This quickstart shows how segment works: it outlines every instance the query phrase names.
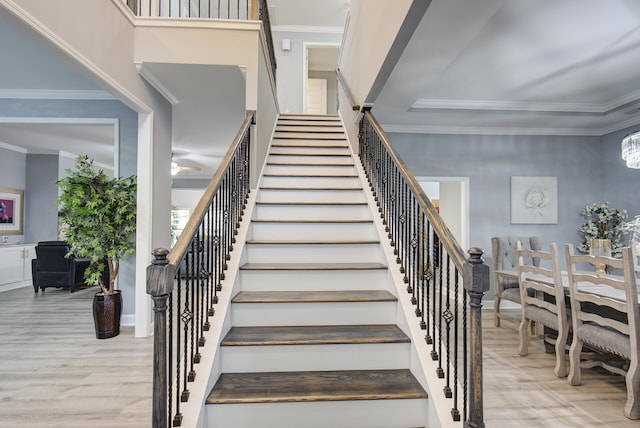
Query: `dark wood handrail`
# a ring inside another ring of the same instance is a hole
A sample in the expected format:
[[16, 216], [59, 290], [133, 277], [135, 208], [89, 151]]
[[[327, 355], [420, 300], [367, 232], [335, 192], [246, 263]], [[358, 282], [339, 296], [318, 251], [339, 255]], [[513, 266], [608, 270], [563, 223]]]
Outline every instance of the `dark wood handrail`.
[[183, 416], [180, 410], [181, 403], [188, 401], [190, 393], [188, 385], [195, 380], [206, 339], [204, 334], [211, 326], [209, 319], [215, 315], [214, 305], [218, 304], [218, 292], [222, 290], [222, 282], [244, 211], [250, 190], [250, 159], [252, 134], [250, 128], [255, 118], [255, 112], [248, 112], [235, 138], [188, 221], [171, 252], [165, 248], [154, 248], [152, 264], [147, 267], [147, 292], [154, 301], [154, 344], [152, 428], [164, 428], [181, 425]]
[[385, 133], [373, 115], [369, 112], [364, 112], [384, 144], [386, 149], [398, 167], [402, 175], [410, 187], [410, 189], [417, 198], [420, 205], [427, 214], [428, 218], [435, 230], [447, 252], [452, 258], [456, 266], [461, 270], [467, 259], [465, 253], [449, 229], [444, 222], [431, 201], [427, 196], [413, 174], [410, 171], [393, 146], [388, 139]]
[[[452, 399], [451, 415], [454, 421], [464, 420], [467, 427], [483, 428], [482, 357], [482, 326], [481, 317], [482, 297], [489, 288], [489, 269], [482, 259], [483, 250], [471, 247], [468, 259], [420, 185], [394, 148], [383, 130], [369, 109], [365, 108], [359, 116], [359, 154], [375, 200], [401, 272], [421, 327], [426, 333], [425, 340], [431, 347], [431, 359], [437, 362], [436, 375], [443, 380], [445, 397]], [[459, 385], [463, 394], [461, 401], [458, 392]]]
[[193, 237], [204, 218], [216, 192], [220, 186], [221, 181], [227, 170], [229, 164], [249, 127], [255, 121], [255, 112], [248, 112], [240, 128], [214, 176], [207, 187], [175, 244], [172, 248], [168, 258], [168, 264], [175, 268], [184, 257], [188, 250]]

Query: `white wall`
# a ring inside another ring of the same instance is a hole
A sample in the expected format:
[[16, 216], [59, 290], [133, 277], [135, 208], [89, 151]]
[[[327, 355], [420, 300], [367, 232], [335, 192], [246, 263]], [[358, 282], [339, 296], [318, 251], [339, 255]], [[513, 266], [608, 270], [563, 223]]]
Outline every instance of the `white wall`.
[[[304, 112], [303, 100], [304, 98], [304, 82], [305, 56], [304, 47], [305, 43], [309, 43], [320, 44], [324, 43], [331, 44], [339, 44], [341, 40], [342, 34], [338, 33], [320, 33], [289, 31], [281, 31], [277, 30], [273, 32], [274, 43], [276, 54], [276, 60], [278, 65], [277, 76], [278, 100], [281, 112], [300, 114]], [[282, 48], [282, 39], [289, 39], [291, 43], [291, 50], [285, 53]]]

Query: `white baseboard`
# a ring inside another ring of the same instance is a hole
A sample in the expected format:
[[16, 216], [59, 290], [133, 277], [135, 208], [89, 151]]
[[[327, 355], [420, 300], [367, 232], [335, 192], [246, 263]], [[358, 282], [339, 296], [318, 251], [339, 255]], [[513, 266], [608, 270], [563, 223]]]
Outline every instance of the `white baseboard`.
[[135, 319], [136, 319], [135, 315], [131, 314], [123, 314], [121, 317], [121, 326], [135, 326]]
[[19, 282], [2, 285], [0, 285], [0, 292], [3, 292], [29, 286], [33, 286], [32, 285], [31, 281], [26, 281], [22, 282]]

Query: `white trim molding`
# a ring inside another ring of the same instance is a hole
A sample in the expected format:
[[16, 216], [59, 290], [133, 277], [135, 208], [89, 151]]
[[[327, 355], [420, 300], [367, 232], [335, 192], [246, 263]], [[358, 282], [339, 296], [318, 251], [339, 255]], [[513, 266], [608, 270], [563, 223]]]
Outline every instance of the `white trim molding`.
[[103, 90], [61, 90], [39, 89], [0, 89], [0, 99], [44, 99], [67, 100], [116, 100], [114, 96]]

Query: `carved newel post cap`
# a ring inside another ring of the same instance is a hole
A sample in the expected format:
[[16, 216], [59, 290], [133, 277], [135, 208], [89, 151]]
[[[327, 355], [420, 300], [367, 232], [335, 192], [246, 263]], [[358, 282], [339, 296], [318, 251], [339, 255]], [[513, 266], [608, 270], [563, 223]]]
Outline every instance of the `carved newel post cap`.
[[152, 251], [153, 259], [152, 264], [157, 265], [168, 264], [168, 262], [167, 255], [168, 257], [170, 251], [166, 248], [160, 247], [161, 248], [156, 248]]
[[147, 267], [147, 294], [154, 296], [161, 296], [168, 295], [173, 289], [173, 270], [169, 269], [170, 267], [168, 258], [169, 250], [165, 248], [156, 248], [152, 251], [153, 257], [152, 264]]
[[481, 248], [473, 247], [468, 250], [469, 258], [463, 267], [463, 279], [464, 287], [468, 292], [482, 293], [482, 294], [489, 290], [489, 267], [485, 265], [482, 256], [484, 252]]

